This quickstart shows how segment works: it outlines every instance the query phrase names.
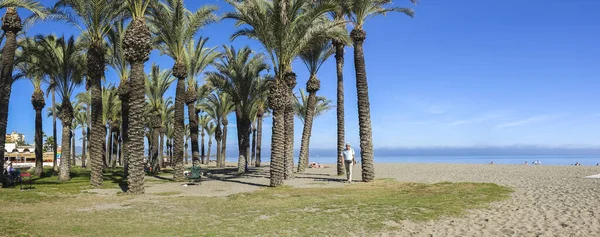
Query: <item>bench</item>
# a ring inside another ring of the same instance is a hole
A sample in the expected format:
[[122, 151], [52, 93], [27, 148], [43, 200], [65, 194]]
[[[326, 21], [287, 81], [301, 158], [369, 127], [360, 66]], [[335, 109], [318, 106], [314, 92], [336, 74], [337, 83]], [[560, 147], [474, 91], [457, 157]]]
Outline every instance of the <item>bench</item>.
[[20, 179], [19, 181], [20, 185], [20, 189], [23, 190], [28, 189], [32, 189], [32, 175], [29, 173], [21, 173], [20, 175]]

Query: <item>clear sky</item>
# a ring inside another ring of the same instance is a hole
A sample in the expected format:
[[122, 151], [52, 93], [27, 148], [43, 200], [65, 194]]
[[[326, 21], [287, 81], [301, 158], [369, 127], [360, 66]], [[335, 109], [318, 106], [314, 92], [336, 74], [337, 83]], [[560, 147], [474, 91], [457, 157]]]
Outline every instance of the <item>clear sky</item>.
[[[415, 7], [416, 15], [414, 19], [398, 14], [373, 18], [366, 23], [367, 38], [364, 48], [368, 75], [374, 148], [427, 147], [439, 146], [462, 147], [529, 145], [556, 147], [600, 147], [600, 45], [600, 16], [597, 11], [600, 7], [600, 0], [527, 0], [491, 1], [469, 0], [455, 1], [423, 0]], [[25, 134], [28, 142], [33, 142], [34, 130], [34, 112], [30, 100], [33, 88], [29, 81], [22, 80], [13, 84], [7, 132], [15, 130]], [[358, 147], [359, 138], [355, 80], [352, 48], [346, 48], [345, 91], [346, 139]], [[238, 47], [248, 45], [259, 52], [263, 49], [256, 41], [241, 37], [232, 42], [228, 39], [235, 29], [231, 19], [205, 27], [197, 36], [209, 37], [208, 46], [234, 45]], [[336, 113], [334, 108], [315, 120], [310, 148], [334, 149], [336, 144]], [[335, 59], [331, 57], [318, 74], [322, 84], [319, 94], [328, 97], [335, 105], [336, 95]], [[28, 29], [28, 35], [40, 34], [79, 35], [77, 29], [62, 23], [40, 23]], [[163, 68], [170, 68], [174, 64], [171, 59], [154, 50], [146, 67], [146, 72], [154, 61]], [[220, 14], [232, 8], [220, 0], [200, 1], [187, 0], [186, 4], [189, 9], [197, 9], [200, 4], [217, 4], [220, 8]], [[298, 88], [304, 88], [309, 75], [304, 65], [297, 61], [293, 66], [298, 76]], [[235, 119], [232, 113], [227, 146], [236, 148]], [[263, 147], [267, 148], [270, 143], [271, 121], [269, 117], [264, 123]], [[301, 120], [296, 120], [295, 135], [295, 147], [299, 148], [302, 129]], [[44, 118], [44, 132], [50, 135], [52, 131], [52, 118]], [[115, 83], [119, 81], [112, 69], [107, 69], [107, 83]], [[396, 0], [393, 5], [407, 7], [409, 1]], [[173, 85], [167, 94], [174, 97], [175, 89]], [[23, 19], [30, 13], [20, 10]], [[55, 1], [42, 1], [49, 5]], [[77, 131], [77, 144], [81, 133]]]

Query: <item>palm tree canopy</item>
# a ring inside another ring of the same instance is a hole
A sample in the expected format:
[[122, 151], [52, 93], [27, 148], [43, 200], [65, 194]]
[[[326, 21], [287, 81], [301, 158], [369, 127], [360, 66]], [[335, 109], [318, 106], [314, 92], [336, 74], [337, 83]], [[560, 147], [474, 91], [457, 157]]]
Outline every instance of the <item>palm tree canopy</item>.
[[82, 37], [86, 38], [87, 42], [98, 47], [103, 47], [105, 38], [108, 34], [115, 23], [125, 17], [124, 11], [128, 5], [123, 3], [121, 0], [59, 0], [52, 9], [52, 13], [49, 18], [60, 21], [66, 22], [76, 27], [83, 32]]
[[223, 91], [217, 90], [216, 92], [209, 95], [205, 104], [202, 105], [202, 109], [212, 118], [216, 121], [219, 122], [229, 114], [233, 111], [234, 105], [232, 101], [231, 96]]
[[206, 49], [205, 45], [209, 38], [201, 38], [196, 42], [192, 40], [186, 44], [185, 52], [185, 56], [188, 74], [188, 85], [197, 83], [195, 77], [201, 73], [221, 55], [220, 52], [216, 51], [217, 47], [207, 48]]
[[217, 72], [207, 72], [207, 79], [216, 87], [230, 95], [233, 103], [238, 106], [243, 116], [249, 116], [256, 106], [256, 101], [261, 98], [260, 94], [266, 91], [265, 84], [260, 81], [261, 77], [261, 73], [268, 69], [267, 65], [262, 54], [253, 54], [252, 50], [247, 47], [243, 48], [236, 52], [235, 48], [224, 46], [224, 55], [214, 66]]
[[81, 45], [75, 43], [74, 37], [70, 37], [67, 42], [64, 37], [58, 38], [52, 35], [47, 36], [37, 35], [35, 38], [35, 46], [29, 48], [28, 52], [31, 56], [39, 59], [39, 68], [51, 81], [47, 91], [53, 90], [57, 91], [61, 99], [70, 99], [75, 88], [83, 82], [85, 71], [85, 58], [81, 53]]
[[121, 80], [129, 78], [129, 64], [125, 57], [124, 52], [122, 47], [122, 43], [125, 36], [125, 19], [121, 19], [120, 21], [116, 22], [110, 29], [107, 35], [108, 43], [108, 64], [112, 66], [115, 70], [119, 76]]
[[[414, 10], [409, 8], [395, 7], [387, 6], [393, 2], [390, 0], [347, 0], [348, 13], [348, 17], [350, 21], [354, 24], [357, 29], [362, 29], [363, 26], [366, 20], [378, 15], [384, 15], [390, 12], [398, 12], [403, 13], [410, 17], [414, 17]], [[408, 0], [413, 4], [417, 4], [419, 0]]]
[[[307, 109], [307, 104], [308, 96], [301, 88], [299, 91], [299, 96], [295, 96], [295, 101], [294, 108], [296, 116], [304, 123]], [[320, 96], [316, 96], [316, 102], [314, 114], [315, 118], [323, 114], [329, 110], [329, 109], [333, 108], [332, 101], [327, 99], [326, 97]]]
[[43, 19], [47, 16], [48, 12], [46, 8], [38, 1], [34, 0], [0, 0], [0, 9], [9, 8], [9, 7], [20, 8], [26, 9], [32, 12], [36, 17], [37, 18]]
[[[250, 0], [246, 1], [228, 0], [226, 1], [234, 6], [237, 11], [228, 13], [223, 18], [233, 19], [237, 20], [236, 26], [239, 27], [246, 25], [250, 27], [240, 29], [231, 36], [232, 40], [240, 36], [246, 36], [260, 41], [268, 53], [274, 67], [276, 75], [281, 75], [289, 69], [293, 60], [304, 50], [312, 46], [310, 44], [318, 38], [339, 39], [345, 41], [349, 41], [346, 31], [342, 26], [344, 22], [338, 19], [331, 21], [326, 17], [326, 13], [335, 9], [336, 5], [327, 2], [320, 4], [314, 4], [312, 0]], [[282, 11], [280, 5], [280, 1], [288, 1], [288, 6], [285, 14], [289, 20], [285, 21], [279, 16]]]
[[332, 45], [331, 40], [320, 40], [320, 42], [312, 44], [313, 46], [303, 51], [300, 55], [300, 57], [304, 64], [305, 64], [311, 75], [315, 75], [323, 64], [329, 57], [335, 53], [335, 49]]
[[151, 109], [155, 111], [161, 111], [162, 106], [165, 106], [164, 102], [163, 97], [166, 92], [175, 79], [172, 75], [171, 69], [167, 70], [168, 69], [161, 70], [159, 66], [153, 63], [151, 71], [147, 78], [147, 82], [145, 84], [146, 96], [146, 100]]
[[150, 4], [152, 8], [149, 15], [149, 20], [151, 32], [155, 35], [154, 40], [154, 44], [162, 53], [171, 57], [177, 62], [186, 62], [186, 54], [185, 50], [186, 44], [192, 40], [196, 34], [198, 30], [211, 23], [216, 22], [217, 18], [214, 13], [218, 8], [212, 5], [205, 5], [194, 12], [192, 12], [185, 8], [183, 0], [166, 0], [161, 2], [156, 1]]

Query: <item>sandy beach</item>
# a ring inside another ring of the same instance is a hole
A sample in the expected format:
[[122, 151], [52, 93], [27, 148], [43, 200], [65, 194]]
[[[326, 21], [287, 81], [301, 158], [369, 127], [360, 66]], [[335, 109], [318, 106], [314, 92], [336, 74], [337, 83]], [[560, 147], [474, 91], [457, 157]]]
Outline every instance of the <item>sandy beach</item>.
[[[390, 178], [405, 182], [421, 182], [428, 183], [445, 182], [479, 182], [494, 183], [513, 188], [514, 192], [510, 199], [492, 204], [488, 209], [473, 210], [461, 217], [443, 217], [438, 220], [418, 223], [407, 221], [396, 224], [402, 228], [396, 232], [379, 234], [383, 236], [600, 236], [600, 178], [583, 178], [600, 173], [600, 167], [590, 166], [478, 165], [445, 164], [376, 164], [376, 178]], [[209, 174], [212, 178], [197, 187], [184, 188], [182, 195], [216, 196], [227, 195], [240, 192], [250, 192], [268, 184], [268, 168], [254, 169], [253, 175], [237, 178], [229, 177], [225, 174]], [[329, 165], [331, 168], [311, 169], [297, 175], [295, 180], [286, 181], [286, 185], [297, 187], [310, 187], [339, 186], [348, 185], [340, 182], [343, 178], [335, 175], [335, 165]], [[147, 193], [182, 190], [180, 183], [147, 187]], [[360, 165], [355, 167], [354, 180], [361, 180]]]

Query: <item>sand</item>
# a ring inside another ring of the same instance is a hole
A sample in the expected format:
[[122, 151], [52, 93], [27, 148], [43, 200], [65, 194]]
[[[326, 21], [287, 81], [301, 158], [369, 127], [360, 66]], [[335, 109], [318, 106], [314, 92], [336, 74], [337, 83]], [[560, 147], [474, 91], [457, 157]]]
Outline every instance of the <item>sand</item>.
[[[376, 178], [390, 178], [405, 182], [416, 182], [433, 183], [446, 181], [453, 182], [479, 182], [494, 183], [513, 188], [514, 192], [509, 200], [493, 203], [486, 209], [472, 210], [462, 217], [443, 217], [436, 221], [420, 222], [405, 221], [401, 223], [394, 223], [401, 228], [395, 232], [379, 234], [383, 236], [600, 236], [600, 179], [584, 177], [600, 174], [600, 167], [572, 166], [476, 165], [443, 164], [376, 164]], [[146, 193], [182, 192], [178, 195], [220, 196], [243, 192], [251, 192], [269, 184], [267, 168], [256, 169], [248, 176], [236, 177], [234, 168], [225, 173], [209, 172], [208, 177], [198, 185], [184, 187], [179, 183], [156, 184], [146, 188]], [[344, 178], [335, 175], [335, 165], [330, 165], [330, 168], [310, 169], [301, 174], [296, 174], [296, 179], [284, 183], [296, 187], [331, 187], [348, 185], [341, 182]], [[361, 175], [359, 164], [354, 171], [354, 180], [360, 180]]]

